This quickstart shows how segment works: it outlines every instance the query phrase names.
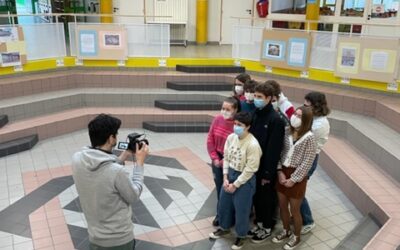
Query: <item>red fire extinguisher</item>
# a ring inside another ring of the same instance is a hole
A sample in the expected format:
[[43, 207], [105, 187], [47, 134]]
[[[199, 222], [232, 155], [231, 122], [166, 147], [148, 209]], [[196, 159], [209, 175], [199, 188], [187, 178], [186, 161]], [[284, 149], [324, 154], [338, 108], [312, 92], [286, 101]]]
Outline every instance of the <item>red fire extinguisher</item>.
[[262, 0], [258, 1], [256, 6], [259, 17], [263, 18], [267, 16], [268, 14], [268, 0]]

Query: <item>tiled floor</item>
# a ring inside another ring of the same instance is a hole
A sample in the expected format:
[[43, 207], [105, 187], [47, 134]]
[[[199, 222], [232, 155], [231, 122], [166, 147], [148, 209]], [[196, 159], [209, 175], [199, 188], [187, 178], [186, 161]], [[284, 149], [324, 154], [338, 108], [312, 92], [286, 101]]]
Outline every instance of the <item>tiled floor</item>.
[[[70, 160], [72, 153], [89, 142], [86, 130], [42, 141], [31, 150], [16, 155], [0, 158], [0, 184], [0, 250], [9, 249], [88, 249], [86, 223], [80, 208], [75, 187], [71, 177]], [[207, 236], [213, 229], [210, 222], [213, 217], [215, 209], [215, 196], [211, 172], [207, 164], [208, 158], [205, 146], [206, 134], [161, 134], [145, 131], [150, 142], [152, 156], [148, 159], [145, 172], [145, 188], [140, 201], [134, 205], [134, 213], [135, 232], [138, 243], [137, 249], [229, 249], [233, 237], [210, 242]], [[302, 249], [332, 249], [357, 225], [362, 216], [320, 167], [310, 182], [307, 195], [312, 207], [317, 226], [311, 234], [303, 237]], [[259, 246], [247, 242], [245, 249], [278, 249], [282, 247], [269, 242]], [[119, 134], [121, 140], [132, 130], [122, 129]]]

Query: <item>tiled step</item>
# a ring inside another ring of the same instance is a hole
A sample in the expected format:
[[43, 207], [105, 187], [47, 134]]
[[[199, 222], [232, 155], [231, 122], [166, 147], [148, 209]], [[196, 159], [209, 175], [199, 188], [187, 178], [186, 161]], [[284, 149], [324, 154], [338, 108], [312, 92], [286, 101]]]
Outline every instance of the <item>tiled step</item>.
[[0, 128], [4, 127], [8, 122], [8, 116], [6, 115], [0, 115]]
[[190, 100], [185, 101], [175, 100], [177, 101], [161, 100], [156, 100], [155, 103], [155, 107], [156, 107], [168, 110], [218, 110], [221, 108], [222, 102], [218, 101], [200, 100], [202, 101], [188, 101]]
[[186, 133], [203, 133], [208, 132], [210, 125], [210, 123], [206, 122], [143, 122], [143, 128], [154, 132], [165, 132]]
[[20, 152], [31, 149], [38, 141], [38, 135], [36, 134], [25, 137], [20, 138], [2, 143], [0, 143], [0, 157], [2, 157]]
[[231, 83], [221, 82], [179, 82], [167, 81], [167, 88], [176, 90], [187, 91], [228, 91], [232, 90], [233, 86]]
[[356, 227], [337, 245], [335, 249], [338, 250], [344, 250], [363, 249], [374, 235], [379, 231], [381, 227], [374, 218], [373, 219], [370, 215], [366, 215]]
[[151, 107], [91, 107], [89, 108], [82, 108], [67, 110], [61, 112], [50, 114], [40, 116], [11, 123], [0, 130], [0, 142], [12, 140], [29, 135], [37, 134], [40, 140], [62, 135], [86, 128], [89, 121], [95, 116], [101, 113], [111, 114], [121, 119], [123, 127], [132, 128], [142, 128], [144, 121], [182, 122], [191, 121], [196, 121], [211, 122], [214, 115], [218, 114], [218, 111], [199, 111], [188, 110], [172, 111]]
[[338, 186], [361, 212], [364, 216], [370, 214], [377, 220], [377, 223], [383, 225], [379, 230], [363, 249], [395, 249], [400, 243], [400, 235], [394, 234], [400, 226], [398, 211], [400, 204], [398, 197], [400, 190], [399, 183], [388, 174], [381, 170], [371, 159], [372, 156], [364, 154], [356, 149], [346, 140], [331, 136], [321, 152], [319, 164]]
[[245, 72], [245, 67], [237, 66], [229, 66], [211, 65], [205, 66], [201, 65], [176, 65], [176, 71], [179, 71], [189, 73], [241, 73]]

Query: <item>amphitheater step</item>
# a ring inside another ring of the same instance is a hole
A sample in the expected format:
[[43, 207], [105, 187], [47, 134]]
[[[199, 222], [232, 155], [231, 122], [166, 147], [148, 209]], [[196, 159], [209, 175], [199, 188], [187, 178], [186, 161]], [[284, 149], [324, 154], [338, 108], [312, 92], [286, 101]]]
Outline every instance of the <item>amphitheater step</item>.
[[8, 122], [8, 116], [6, 115], [0, 115], [0, 128], [1, 128], [7, 124]]
[[154, 132], [165, 132], [186, 133], [203, 133], [208, 132], [210, 125], [210, 123], [206, 122], [143, 122], [143, 128]]
[[189, 73], [241, 73], [245, 72], [245, 67], [237, 66], [231, 66], [211, 65], [206, 66], [194, 65], [176, 65], [176, 71], [179, 71]]
[[179, 82], [167, 81], [167, 88], [176, 90], [187, 91], [228, 91], [232, 90], [233, 85], [231, 83], [221, 82]]
[[36, 134], [20, 138], [5, 142], [1, 143], [0, 144], [0, 157], [2, 157], [20, 152], [31, 149], [38, 141], [38, 135]]
[[166, 100], [156, 100], [155, 103], [155, 107], [156, 107], [168, 110], [219, 110], [221, 107], [222, 103], [219, 101], [211, 101], [207, 100], [193, 101], [189, 100], [183, 101], [178, 100], [174, 101]]
[[344, 250], [363, 249], [375, 234], [380, 230], [381, 226], [374, 218], [368, 215], [363, 218], [357, 226], [339, 243], [335, 249], [340, 250]]

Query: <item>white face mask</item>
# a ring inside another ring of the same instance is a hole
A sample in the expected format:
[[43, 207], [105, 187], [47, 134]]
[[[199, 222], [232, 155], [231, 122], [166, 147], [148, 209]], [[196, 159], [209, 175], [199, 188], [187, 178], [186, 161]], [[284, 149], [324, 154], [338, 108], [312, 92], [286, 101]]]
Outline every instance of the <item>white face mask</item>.
[[239, 85], [236, 85], [235, 88], [235, 93], [239, 95], [242, 95], [244, 91], [243, 86]]
[[292, 115], [290, 121], [290, 123], [292, 127], [297, 129], [298, 128], [300, 127], [302, 122], [300, 121], [302, 120], [295, 115]]
[[273, 101], [272, 103], [271, 101], [274, 110], [278, 110], [279, 106], [278, 108], [278, 101]]
[[232, 112], [227, 111], [225, 110], [221, 110], [221, 113], [224, 118], [225, 120], [226, 118], [226, 120], [231, 118], [232, 116]]
[[247, 101], [253, 101], [254, 99], [254, 93], [249, 92], [245, 92], [245, 94], [244, 95]]

